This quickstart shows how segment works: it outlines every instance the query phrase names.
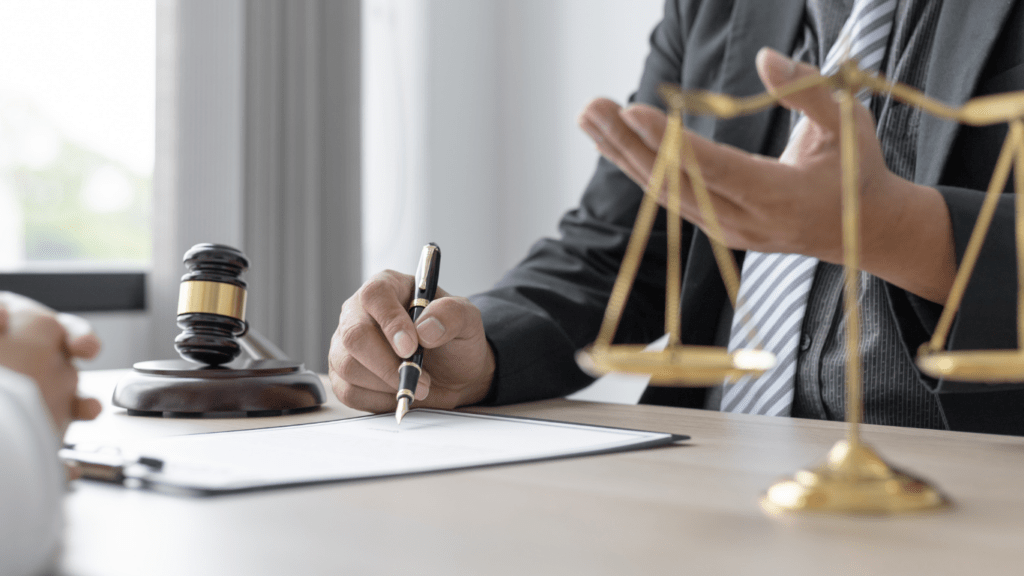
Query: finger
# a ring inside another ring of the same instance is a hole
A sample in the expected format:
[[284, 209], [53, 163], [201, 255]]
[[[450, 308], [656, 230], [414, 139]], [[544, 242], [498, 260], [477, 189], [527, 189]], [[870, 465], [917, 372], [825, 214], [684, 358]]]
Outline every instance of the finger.
[[0, 336], [6, 333], [8, 328], [9, 320], [9, 313], [6, 307], [0, 304]]
[[646, 104], [634, 104], [620, 110], [620, 116], [626, 125], [640, 138], [644, 145], [653, 150], [657, 150], [660, 146], [663, 139], [667, 123], [667, 117], [661, 110]]
[[[770, 48], [764, 47], [758, 53], [756, 59], [756, 69], [768, 91], [776, 91], [797, 80], [811, 76], [820, 76], [818, 70], [808, 64], [796, 62]], [[831, 87], [826, 83], [792, 94], [780, 101], [787, 108], [799, 110], [822, 127], [837, 131], [839, 127], [839, 112], [837, 102], [833, 99]]]
[[[646, 190], [650, 185], [650, 171], [645, 171], [642, 175], [639, 168], [633, 167], [633, 162], [629, 159], [618, 149], [606, 144], [599, 144], [598, 149], [606, 158], [615, 163], [635, 182]], [[680, 197], [680, 214], [687, 220], [703, 228], [705, 224], [703, 215], [700, 211], [694, 193], [685, 177], [681, 180]], [[712, 188], [708, 186], [720, 220], [727, 209], [734, 213], [739, 211], [737, 204], [734, 200], [728, 198], [716, 197]], [[667, 180], [663, 185], [657, 201], [662, 205], [666, 205]]]
[[603, 139], [596, 143], [596, 148], [599, 154], [614, 164], [641, 188], [646, 190], [649, 185], [649, 174], [645, 173], [638, 167], [633, 165], [628, 158], [626, 158], [616, 146]]
[[99, 415], [102, 409], [102, 405], [97, 399], [76, 397], [72, 402], [72, 410], [71, 415], [73, 420], [93, 420]]
[[62, 350], [66, 349], [67, 333], [63, 326], [52, 313], [31, 308], [26, 308], [19, 311], [13, 311], [9, 323], [9, 334], [29, 342], [34, 342], [56, 350]]
[[67, 343], [68, 352], [71, 356], [87, 360], [94, 359], [99, 353], [102, 347], [99, 337], [94, 334], [87, 334], [82, 336], [72, 339]]
[[378, 392], [395, 394], [398, 386], [397, 382], [390, 382], [386, 381], [362, 364], [352, 354], [343, 354], [340, 358], [331, 361], [329, 373], [352, 385]]
[[[667, 125], [667, 118], [661, 110], [645, 104], [637, 104], [624, 109], [621, 114], [624, 122], [634, 130], [647, 146], [655, 149], [661, 145]], [[691, 133], [685, 133], [691, 140], [700, 139], [699, 144], [703, 145], [702, 154], [697, 153], [698, 163], [702, 165], [701, 172], [708, 187], [719, 215], [735, 212], [737, 206], [734, 198], [721, 197], [716, 194], [716, 187], [708, 179], [703, 163], [726, 163], [734, 161], [731, 154], [732, 148], [724, 147], [720, 152], [718, 144], [701, 138]], [[684, 217], [700, 226], [704, 226], [704, 216], [698, 209], [695, 196], [688, 180], [684, 178], [681, 184], [681, 204], [680, 209]], [[725, 184], [734, 188], [745, 189], [750, 183], [745, 179], [734, 184]], [[749, 160], [750, 156], [742, 152], [743, 161]], [[732, 175], [731, 170], [722, 170], [723, 175]], [[752, 171], [761, 167], [751, 167]], [[718, 184], [723, 184], [720, 177]], [[718, 157], [723, 153], [726, 157]], [[660, 203], [665, 204], [664, 198]]]
[[70, 462], [65, 461], [64, 463], [67, 475], [69, 481], [76, 480], [82, 477], [82, 469], [80, 465], [76, 463]]
[[329, 358], [331, 371], [341, 373], [352, 369], [350, 364], [354, 362], [364, 367], [393, 392], [397, 389], [399, 381], [398, 370], [401, 359], [386, 340], [376, 323], [365, 311], [357, 308], [344, 313], [335, 334], [332, 338]]
[[597, 150], [600, 154], [620, 168], [632, 180], [642, 187], [646, 187], [647, 183], [647, 179], [641, 172], [638, 167], [634, 166], [619, 152], [617, 148], [606, 140], [600, 129], [593, 122], [588, 119], [581, 117], [578, 121], [580, 126], [591, 138], [594, 142]]
[[[329, 369], [332, 374], [339, 374], [341, 378], [361, 387], [380, 392], [387, 392], [393, 394], [398, 390], [400, 383], [399, 369], [402, 361], [384, 339], [383, 335], [372, 319], [363, 311], [357, 308], [343, 313], [339, 326], [332, 338], [329, 354]], [[425, 372], [421, 372], [415, 395], [417, 399], [422, 399], [429, 393], [431, 382], [430, 378]]]
[[728, 201], [734, 206], [752, 206], [765, 196], [766, 187], [785, 181], [792, 176], [792, 167], [780, 164], [777, 160], [750, 153], [725, 144], [717, 143], [688, 131], [684, 136], [689, 138], [702, 177], [711, 195]]
[[443, 409], [449, 410], [458, 407], [462, 401], [461, 391], [445, 388], [440, 386], [436, 386], [429, 398], [419, 406], [423, 407]]
[[[354, 356], [346, 352], [333, 349], [332, 344], [330, 371], [331, 375], [337, 375], [339, 379], [358, 387], [377, 392], [395, 394], [399, 386], [398, 368], [401, 362], [396, 359], [392, 364], [391, 371], [383, 378], [367, 367]], [[419, 400], [426, 397], [430, 389], [430, 378], [424, 370], [418, 379], [415, 397]]]
[[360, 304], [377, 325], [396, 354], [405, 359], [415, 352], [418, 344], [414, 326], [405, 307], [411, 300], [413, 292], [413, 278], [390, 271], [385, 271], [374, 276], [361, 288], [358, 294]]
[[85, 359], [93, 359], [99, 352], [102, 345], [88, 321], [78, 316], [65, 313], [59, 313], [56, 318], [64, 328], [67, 334], [66, 339], [66, 344], [68, 351], [72, 356]]
[[646, 185], [654, 163], [655, 151], [645, 145], [641, 139], [623, 120], [620, 115], [621, 106], [607, 99], [599, 98], [590, 102], [581, 114], [578, 120], [581, 126], [594, 139], [603, 155], [615, 163], [632, 178], [642, 185]]
[[394, 392], [386, 393], [368, 389], [353, 385], [349, 382], [339, 379], [333, 372], [330, 376], [332, 388], [337, 398], [348, 407], [360, 410], [377, 413], [393, 411], [397, 405]]
[[471, 303], [468, 299], [460, 297], [446, 297], [433, 300], [424, 310], [416, 325], [418, 338], [425, 348], [437, 348], [455, 339], [462, 337], [467, 337], [467, 329], [481, 324], [479, 309]]

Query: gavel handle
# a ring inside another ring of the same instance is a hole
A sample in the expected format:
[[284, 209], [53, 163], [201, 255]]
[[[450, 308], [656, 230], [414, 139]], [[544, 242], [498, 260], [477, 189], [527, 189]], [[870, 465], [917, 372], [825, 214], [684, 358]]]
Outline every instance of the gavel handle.
[[246, 353], [254, 360], [290, 360], [288, 355], [267, 338], [250, 327], [242, 336], [238, 337], [239, 344]]

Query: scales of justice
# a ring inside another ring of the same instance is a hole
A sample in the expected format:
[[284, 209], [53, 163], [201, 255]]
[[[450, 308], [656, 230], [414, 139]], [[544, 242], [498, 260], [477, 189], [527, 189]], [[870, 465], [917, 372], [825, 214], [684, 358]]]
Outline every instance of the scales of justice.
[[[1009, 128], [977, 220], [932, 338], [918, 349], [917, 366], [925, 373], [935, 378], [995, 384], [1024, 382], [1024, 285], [1024, 91], [975, 98], [955, 108], [925, 96], [922, 92], [860, 69], [856, 60], [847, 59], [833, 75], [804, 77], [774, 91], [741, 98], [664, 84], [660, 92], [668, 107], [667, 126], [597, 338], [577, 354], [577, 362], [585, 371], [597, 375], [610, 372], [643, 373], [660, 386], [696, 387], [711, 386], [749, 374], [757, 375], [774, 366], [774, 354], [758, 349], [741, 349], [729, 352], [725, 348], [681, 345], [679, 316], [682, 231], [680, 212], [681, 167], [686, 171], [729, 298], [736, 311], [740, 273], [726, 244], [696, 158], [683, 128], [683, 113], [729, 118], [752, 114], [777, 105], [785, 97], [818, 86], [830, 86], [839, 105], [842, 184], [842, 232], [844, 255], [844, 311], [846, 319], [846, 403], [847, 437], [834, 445], [818, 468], [798, 471], [793, 478], [776, 482], [761, 498], [761, 507], [770, 514], [791, 511], [886, 514], [948, 507], [950, 501], [929, 483], [889, 466], [873, 449], [861, 441], [859, 427], [863, 411], [861, 361], [858, 353], [860, 326], [858, 307], [859, 235], [859, 164], [854, 125], [854, 101], [861, 90], [887, 95], [934, 116], [972, 126], [1008, 123]], [[1018, 278], [1018, 350], [945, 351], [946, 340], [1012, 167], [1014, 172], [1016, 201], [1015, 226]], [[664, 351], [645, 351], [643, 345], [616, 345], [612, 343], [657, 215], [659, 193], [666, 190], [667, 231], [666, 331], [670, 337]]]

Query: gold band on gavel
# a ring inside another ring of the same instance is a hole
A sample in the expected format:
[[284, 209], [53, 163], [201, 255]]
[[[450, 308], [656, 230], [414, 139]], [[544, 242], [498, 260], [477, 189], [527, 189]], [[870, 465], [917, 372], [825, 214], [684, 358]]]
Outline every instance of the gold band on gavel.
[[202, 313], [213, 314], [235, 318], [244, 322], [247, 293], [245, 289], [232, 284], [206, 281], [187, 281], [181, 283], [180, 288], [177, 314]]

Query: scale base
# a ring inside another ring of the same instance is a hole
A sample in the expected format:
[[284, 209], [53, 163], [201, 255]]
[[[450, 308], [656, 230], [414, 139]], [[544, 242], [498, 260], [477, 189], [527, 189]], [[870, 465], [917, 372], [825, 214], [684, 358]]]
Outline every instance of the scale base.
[[845, 440], [839, 442], [830, 450], [826, 462], [816, 469], [798, 471], [793, 479], [783, 480], [771, 486], [761, 500], [761, 507], [772, 516], [786, 512], [819, 512], [835, 514], [892, 514], [949, 508], [949, 500], [926, 482], [889, 467], [870, 447], [862, 444], [852, 445]]
[[273, 416], [317, 409], [326, 399], [323, 386], [318, 376], [299, 363], [277, 360], [251, 360], [225, 366], [204, 366], [181, 360], [136, 362], [132, 372], [117, 383], [112, 400], [113, 405], [127, 409], [129, 415], [144, 416], [197, 417]]

